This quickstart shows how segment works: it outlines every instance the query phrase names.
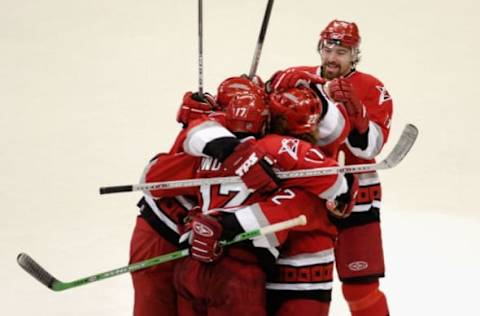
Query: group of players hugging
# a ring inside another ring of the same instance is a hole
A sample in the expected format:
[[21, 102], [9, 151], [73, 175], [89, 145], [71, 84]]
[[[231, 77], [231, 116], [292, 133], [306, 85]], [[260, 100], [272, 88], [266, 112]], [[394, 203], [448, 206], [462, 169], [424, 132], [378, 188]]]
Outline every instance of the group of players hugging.
[[[134, 316], [166, 315], [232, 316], [241, 315], [284, 315], [321, 316], [328, 315], [335, 268], [342, 285], [342, 292], [353, 316], [385, 316], [389, 314], [385, 295], [379, 288], [379, 278], [385, 276], [379, 212], [381, 200], [381, 189], [378, 174], [373, 172], [278, 179], [277, 172], [282, 171], [328, 167], [346, 164], [373, 163], [388, 138], [392, 111], [392, 100], [381, 82], [371, 75], [357, 71], [360, 37], [356, 23], [334, 20], [321, 32], [318, 47], [322, 65], [311, 67], [294, 67], [278, 71], [265, 82], [258, 77], [237, 76], [226, 79], [219, 85], [216, 96], [187, 92], [178, 111], [177, 120], [183, 127], [169, 152], [159, 154], [151, 160], [142, 175], [142, 183], [216, 177], [241, 176], [242, 183], [205, 184], [194, 187], [146, 190], [138, 205], [140, 211], [131, 240], [130, 263], [137, 262], [188, 247], [191, 256], [132, 273], [135, 296]], [[238, 234], [302, 215], [306, 216], [307, 224], [223, 247], [220, 240], [230, 240]]]

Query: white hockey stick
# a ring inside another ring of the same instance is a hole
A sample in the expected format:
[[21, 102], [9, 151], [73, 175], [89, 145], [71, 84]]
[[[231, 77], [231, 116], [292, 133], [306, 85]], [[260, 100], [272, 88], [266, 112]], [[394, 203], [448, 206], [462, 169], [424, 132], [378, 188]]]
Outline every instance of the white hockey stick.
[[[73, 281], [65, 282], [60, 281], [47, 271], [26, 253], [20, 253], [17, 257], [18, 264], [28, 273], [40, 282], [54, 291], [61, 291], [84, 285], [122, 274], [143, 269], [170, 261], [185, 257], [189, 255], [189, 248], [179, 250], [159, 256], [108, 271], [81, 278]], [[266, 226], [262, 228], [249, 231], [240, 234], [230, 241], [220, 241], [221, 245], [225, 246], [246, 240], [288, 229], [298, 226], [306, 225], [307, 220], [304, 214], [292, 219]]]
[[[401, 162], [413, 146], [418, 135], [418, 130], [413, 124], [407, 124], [404, 129], [396, 145], [386, 158], [378, 163], [370, 164], [361, 164], [331, 167], [277, 172], [277, 176], [281, 179], [298, 178], [303, 177], [322, 176], [340, 173], [359, 173], [387, 169], [393, 168]], [[242, 181], [240, 177], [234, 176], [224, 177], [206, 178], [171, 181], [149, 183], [129, 185], [105, 187], [100, 187], [100, 194], [104, 194], [120, 192], [127, 192], [143, 190], [169, 189], [205, 185], [209, 185], [229, 183], [237, 183]]]

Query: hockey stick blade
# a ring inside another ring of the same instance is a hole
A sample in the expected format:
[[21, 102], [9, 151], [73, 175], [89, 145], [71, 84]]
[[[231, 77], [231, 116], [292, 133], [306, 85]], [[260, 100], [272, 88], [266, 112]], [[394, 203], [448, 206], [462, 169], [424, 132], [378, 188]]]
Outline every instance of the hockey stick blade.
[[34, 260], [26, 253], [20, 253], [17, 257], [17, 263], [28, 273], [40, 282], [49, 288], [54, 290], [54, 285], [59, 281], [49, 273]]
[[[393, 149], [385, 159], [378, 163], [370, 164], [361, 164], [309, 169], [294, 170], [278, 172], [277, 176], [281, 179], [318, 176], [322, 176], [340, 173], [360, 173], [392, 168], [399, 164], [408, 153], [416, 141], [418, 134], [418, 129], [412, 124], [407, 124], [403, 130], [398, 142], [396, 144]], [[241, 182], [241, 177], [231, 176], [229, 177], [220, 177], [158, 182], [129, 185], [105, 187], [100, 188], [100, 194], [104, 194], [122, 192], [127, 192], [143, 190], [169, 189], [205, 185], [209, 185]]]
[[[167, 262], [185, 257], [189, 255], [189, 249], [187, 248], [165, 254], [105, 272], [86, 277], [69, 282], [64, 282], [60, 281], [54, 277], [42, 267], [26, 253], [20, 253], [17, 257], [18, 264], [28, 273], [40, 282], [49, 288], [54, 291], [61, 291], [84, 285], [109, 278], [117, 276], [122, 274], [144, 269]], [[219, 243], [224, 246], [251, 239], [291, 228], [297, 226], [301, 226], [306, 225], [307, 221], [303, 214], [298, 217], [239, 234], [234, 239], [227, 241], [223, 240]]]
[[380, 164], [384, 165], [386, 167], [379, 167], [376, 169], [385, 169], [392, 168], [399, 164], [405, 157], [413, 146], [418, 136], [419, 131], [417, 127], [412, 124], [407, 124], [404, 129], [399, 140], [394, 148], [390, 153]]

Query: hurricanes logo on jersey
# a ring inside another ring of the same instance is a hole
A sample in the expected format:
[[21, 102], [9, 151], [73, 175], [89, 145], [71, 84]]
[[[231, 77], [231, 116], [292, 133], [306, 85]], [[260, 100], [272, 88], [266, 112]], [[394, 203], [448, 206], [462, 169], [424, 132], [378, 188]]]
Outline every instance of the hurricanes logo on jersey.
[[299, 141], [298, 139], [284, 138], [281, 143], [282, 143], [282, 146], [278, 152], [280, 154], [285, 152], [290, 155], [293, 159], [298, 160], [298, 153], [297, 155]]
[[379, 105], [380, 105], [389, 100], [391, 100], [391, 97], [389, 93], [384, 86], [376, 86], [377, 90], [380, 92], [379, 101]]

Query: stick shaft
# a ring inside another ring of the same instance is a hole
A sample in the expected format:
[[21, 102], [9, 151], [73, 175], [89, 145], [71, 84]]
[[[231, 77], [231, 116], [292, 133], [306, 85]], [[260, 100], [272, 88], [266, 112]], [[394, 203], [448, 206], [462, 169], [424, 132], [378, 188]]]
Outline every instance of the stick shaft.
[[[17, 256], [17, 262], [24, 270], [40, 282], [49, 288], [55, 291], [61, 291], [99, 281], [126, 273], [132, 272], [144, 269], [170, 261], [176, 260], [185, 257], [189, 255], [189, 248], [176, 251], [118, 268], [68, 282], [64, 282], [60, 281], [54, 277], [27, 254], [22, 253]], [[306, 224], [306, 219], [304, 214], [295, 218], [274, 224], [258, 229], [242, 233], [238, 235], [233, 239], [229, 241], [221, 241], [222, 246], [229, 245], [279, 231], [289, 229], [293, 227]]]
[[262, 49], [270, 17], [274, 1], [275, 0], [268, 0], [267, 6], [265, 12], [263, 19], [261, 28], [258, 39], [251, 66], [248, 77], [252, 80], [255, 75], [257, 70]]
[[[298, 170], [277, 172], [277, 176], [281, 179], [298, 178], [303, 177], [322, 176], [340, 173], [357, 173], [368, 172], [392, 168], [399, 164], [411, 149], [415, 142], [418, 135], [418, 130], [413, 124], [407, 124], [403, 131], [399, 140], [393, 149], [385, 159], [378, 163], [370, 164], [361, 164], [320, 168]], [[242, 181], [240, 177], [234, 176], [226, 177], [205, 178], [171, 181], [149, 183], [129, 185], [106, 187], [100, 188], [100, 194], [120, 192], [128, 192], [142, 190], [171, 189], [176, 188], [205, 185], [223, 184], [228, 183], [237, 183]]]
[[203, 2], [202, 0], [198, 0], [198, 66], [199, 86], [198, 91], [201, 96], [203, 96]]

